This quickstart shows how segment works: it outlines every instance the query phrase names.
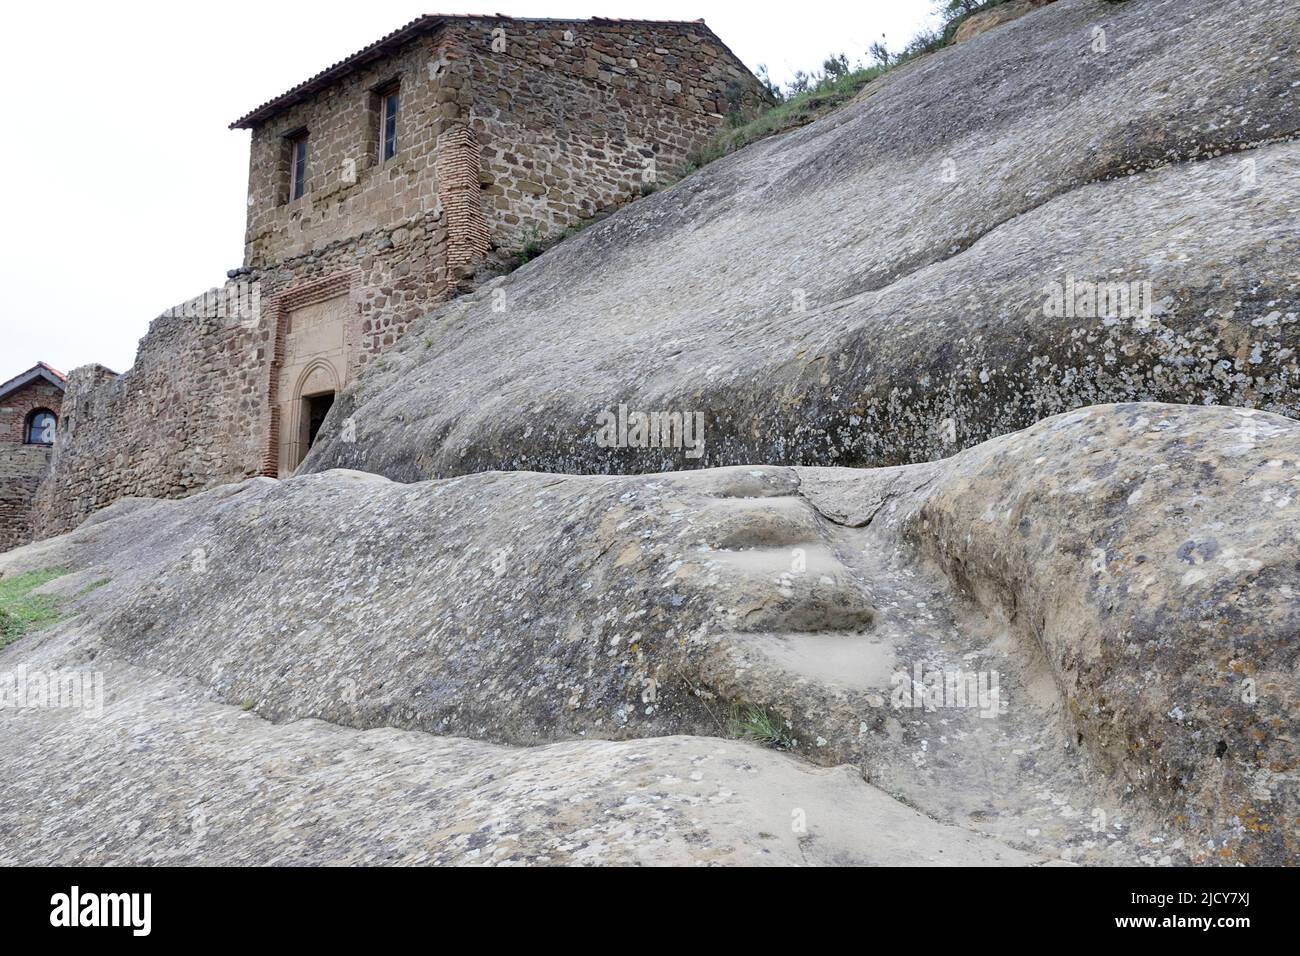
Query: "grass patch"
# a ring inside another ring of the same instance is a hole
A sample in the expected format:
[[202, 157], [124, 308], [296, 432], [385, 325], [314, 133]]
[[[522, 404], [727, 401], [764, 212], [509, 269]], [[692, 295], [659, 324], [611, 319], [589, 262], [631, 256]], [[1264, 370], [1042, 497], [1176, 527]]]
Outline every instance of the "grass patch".
[[[491, 268], [491, 277], [508, 274], [543, 254], [559, 243], [607, 217], [610, 211], [606, 210], [588, 218], [579, 221], [558, 232], [543, 238], [535, 229], [530, 232], [529, 237], [519, 250]], [[649, 194], [643, 187], [640, 196]], [[629, 197], [629, 201], [634, 201], [639, 196]]]
[[48, 595], [32, 594], [35, 589], [67, 573], [66, 569], [55, 568], [29, 572], [15, 577], [0, 579], [0, 648], [10, 644], [34, 630], [47, 626], [60, 618], [60, 599]]
[[744, 706], [736, 705], [733, 709], [729, 726], [729, 731], [732, 737], [748, 740], [777, 750], [789, 750], [794, 748], [794, 740], [790, 734], [784, 718], [780, 715], [761, 707], [752, 705]]
[[[546, 251], [547, 245], [534, 231], [514, 258], [520, 266], [536, 258]], [[568, 233], [568, 229], [560, 234], [554, 241], [557, 242]]]

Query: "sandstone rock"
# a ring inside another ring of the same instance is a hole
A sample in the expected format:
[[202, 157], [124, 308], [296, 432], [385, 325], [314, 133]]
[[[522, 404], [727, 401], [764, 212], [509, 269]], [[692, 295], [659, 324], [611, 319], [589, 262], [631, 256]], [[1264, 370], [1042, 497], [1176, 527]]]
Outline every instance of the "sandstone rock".
[[[494, 285], [430, 314], [377, 366], [345, 390], [305, 468], [358, 468], [405, 481], [498, 469], [628, 473], [759, 462], [874, 466], [930, 460], [1081, 405], [1134, 400], [1231, 404], [1296, 415], [1299, 244], [1294, 211], [1300, 203], [1300, 94], [1291, 86], [1300, 8], [1257, 1], [1104, 4], [1096, 0], [1061, 0], [1008, 24], [986, 42], [962, 44], [920, 59], [868, 86], [858, 102], [818, 122], [742, 150], [594, 225]], [[633, 409], [703, 413], [707, 424], [704, 454], [597, 447], [596, 416], [624, 401]], [[1134, 282], [1129, 309], [1098, 317], [1081, 291]], [[1063, 303], [1066, 287], [1077, 294], [1073, 316]], [[1094, 48], [1094, 27], [1105, 31], [1104, 50]]]
[[[66, 568], [41, 591], [63, 600], [65, 619], [0, 650], [0, 674], [100, 673], [106, 698], [99, 717], [48, 707], [0, 708], [0, 817], [6, 862], [469, 862], [1289, 864], [1300, 862], [1296, 676], [1300, 675], [1300, 421], [1296, 381], [1300, 107], [1292, 73], [1300, 11], [1258, 1], [1109, 4], [1065, 0], [885, 76], [844, 111], [726, 158], [568, 240], [513, 274], [428, 316], [341, 395], [302, 474], [283, 483], [259, 478], [174, 501], [124, 499], [67, 534], [0, 555], [0, 576]], [[703, 446], [597, 442], [602, 414], [620, 406], [703, 417]]]
[[[246, 755], [212, 768], [211, 792], [238, 791], [258, 746], [293, 749], [295, 740], [343, 735], [305, 719], [361, 730], [391, 728], [545, 748], [525, 758], [457, 742], [402, 742], [438, 768], [448, 747], [485, 768], [523, 759], [562, 793], [584, 788], [612, 750], [593, 739], [644, 740], [647, 772], [679, 777], [681, 762], [710, 752], [794, 775], [793, 759], [703, 737], [730, 735], [733, 706], [774, 716], [797, 756], [826, 766], [845, 765], [950, 829], [930, 834], [946, 853], [993, 853], [1003, 860], [1064, 859], [1081, 862], [1296, 862], [1296, 688], [1300, 519], [1300, 422], [1249, 410], [1134, 404], [1080, 409], [935, 463], [873, 470], [756, 466], [648, 476], [570, 476], [500, 472], [404, 486], [375, 475], [335, 471], [278, 482], [261, 478], [178, 501], [121, 501], [71, 533], [0, 556], [0, 574], [63, 566], [72, 572], [45, 587], [67, 595], [74, 618], [0, 651], [0, 668], [102, 668], [110, 691], [109, 721], [138, 720], [185, 741], [239, 704], [278, 726], [250, 728]], [[33, 747], [79, 746], [63, 717], [0, 712], [0, 777], [17, 778]], [[111, 827], [128, 804], [75, 812], [84, 795], [72, 773], [51, 818], [70, 848]], [[344, 797], [337, 828], [355, 832], [346, 854], [379, 853], [381, 825]], [[886, 851], [843, 830], [844, 859], [880, 858]], [[848, 776], [802, 777], [828, 806]], [[452, 799], [478, 805], [476, 776], [444, 781]], [[274, 828], [262, 858], [293, 858], [293, 837]], [[958, 700], [958, 670], [997, 691]], [[198, 743], [178, 746], [176, 761], [206, 762]], [[761, 804], [767, 787], [742, 792], [726, 778], [718, 786]], [[662, 859], [703, 859], [671, 840]], [[80, 732], [109, 753], [114, 730]], [[768, 845], [746, 829], [740, 856]], [[671, 785], [663, 800], [701, 798]], [[526, 842], [528, 854], [549, 855], [551, 844]], [[937, 683], [940, 707], [920, 706]], [[152, 695], [141, 668], [161, 675]], [[794, 852], [784, 834], [774, 858]], [[465, 848], [450, 837], [445, 857]]]
[[1022, 865], [1040, 862], [1036, 857], [932, 820], [879, 792], [847, 768], [816, 769], [737, 741], [674, 737], [624, 742], [576, 741], [523, 750], [446, 737], [392, 730], [356, 731], [308, 719], [277, 727], [241, 710], [196, 699], [184, 685], [129, 666], [111, 670], [112, 703], [99, 721], [64, 711], [29, 712], [5, 721], [7, 757], [43, 767], [41, 774], [17, 773], [0, 782], [0, 824], [7, 835], [0, 864], [390, 865], [394, 864], [741, 865]]

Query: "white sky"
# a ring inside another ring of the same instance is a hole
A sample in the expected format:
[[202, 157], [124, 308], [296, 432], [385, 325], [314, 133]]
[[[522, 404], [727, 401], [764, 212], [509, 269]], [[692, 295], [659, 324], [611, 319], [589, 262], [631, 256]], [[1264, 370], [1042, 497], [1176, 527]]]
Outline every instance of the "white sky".
[[427, 8], [408, 0], [264, 0], [62, 3], [20, 1], [6, 7], [0, 45], [0, 116], [5, 117], [7, 147], [0, 150], [0, 183], [5, 191], [0, 246], [0, 382], [42, 360], [64, 371], [95, 360], [120, 372], [132, 365], [137, 342], [157, 314], [219, 283], [242, 261], [249, 132], [227, 130], [228, 122], [423, 13], [504, 13], [515, 16], [703, 19], [751, 69], [764, 62], [779, 83], [797, 69], [815, 69], [830, 52], [858, 59], [882, 33], [896, 51], [923, 25], [934, 22], [931, 0], [808, 0], [771, 3], [724, 0], [500, 0], [504, 8]]

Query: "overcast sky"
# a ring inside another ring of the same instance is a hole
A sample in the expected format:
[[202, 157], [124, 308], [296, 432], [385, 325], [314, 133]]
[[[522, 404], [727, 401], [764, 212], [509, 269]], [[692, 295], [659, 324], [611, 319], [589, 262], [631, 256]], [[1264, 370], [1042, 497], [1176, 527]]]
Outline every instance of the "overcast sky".
[[403, 0], [166, 2], [59, 3], [18, 0], [6, 7], [0, 46], [0, 95], [9, 143], [0, 153], [0, 180], [6, 192], [0, 256], [4, 295], [0, 308], [0, 382], [42, 359], [63, 370], [96, 361], [122, 372], [132, 364], [137, 342], [157, 314], [221, 282], [242, 260], [249, 133], [225, 128], [236, 117], [424, 13], [498, 12], [518, 16], [703, 19], [751, 69], [764, 62], [779, 82], [841, 50], [855, 60], [883, 33], [891, 49], [899, 49], [921, 26], [934, 22], [932, 0], [807, 0], [777, 4], [731, 0], [501, 0], [502, 9], [454, 9], [454, 0], [438, 0], [439, 10]]

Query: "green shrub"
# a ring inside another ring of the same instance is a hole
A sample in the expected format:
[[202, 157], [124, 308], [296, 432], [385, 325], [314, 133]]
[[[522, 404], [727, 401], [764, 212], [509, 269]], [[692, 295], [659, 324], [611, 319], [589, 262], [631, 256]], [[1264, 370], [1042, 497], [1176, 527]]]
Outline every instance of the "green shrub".
[[748, 123], [725, 131], [714, 139], [705, 149], [689, 158], [692, 168], [698, 168], [735, 150], [772, 134], [803, 125], [847, 103], [864, 87], [888, 68], [877, 65], [851, 69], [835, 77], [819, 76], [805, 82], [806, 89], [785, 98], [778, 104]]
[[784, 750], [792, 749], [795, 743], [788, 730], [785, 720], [781, 715], [760, 707], [752, 705], [744, 706], [736, 705], [733, 709], [729, 726], [729, 732], [733, 737], [752, 741], [775, 749]]
[[[510, 257], [496, 270], [496, 274], [503, 275], [511, 272], [546, 252], [560, 242], [578, 233], [607, 217], [608, 212], [600, 212], [595, 215], [577, 222], [547, 238], [541, 238], [535, 229], [529, 232], [530, 237], [520, 249]], [[650, 184], [644, 184], [638, 197], [632, 197], [633, 201], [637, 198], [649, 195], [655, 191], [657, 186]]]

